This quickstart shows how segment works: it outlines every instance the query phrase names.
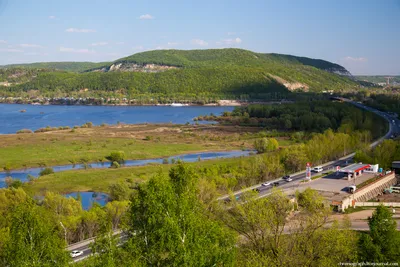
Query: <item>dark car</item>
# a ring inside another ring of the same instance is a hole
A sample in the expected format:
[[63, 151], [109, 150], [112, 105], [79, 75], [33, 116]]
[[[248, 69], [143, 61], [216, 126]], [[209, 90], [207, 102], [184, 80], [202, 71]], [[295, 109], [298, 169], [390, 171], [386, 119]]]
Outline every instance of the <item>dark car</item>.
[[282, 179], [285, 180], [290, 179], [290, 175], [285, 175], [285, 177], [284, 175]]
[[256, 192], [259, 193], [260, 191], [260, 189], [259, 188], [256, 188], [252, 190]]
[[279, 182], [275, 182], [271, 185], [273, 186], [276, 187], [274, 186], [279, 186]]

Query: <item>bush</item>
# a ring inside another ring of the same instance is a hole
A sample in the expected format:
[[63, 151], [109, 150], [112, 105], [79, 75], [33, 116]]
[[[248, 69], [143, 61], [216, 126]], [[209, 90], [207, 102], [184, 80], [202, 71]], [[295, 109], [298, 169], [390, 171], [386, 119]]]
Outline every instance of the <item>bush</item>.
[[116, 161], [112, 162], [111, 168], [120, 168], [120, 164]]
[[123, 162], [125, 159], [125, 153], [122, 151], [115, 151], [117, 152], [113, 152], [107, 157], [105, 158], [108, 159], [109, 161], [116, 162]]
[[30, 181], [31, 182], [35, 180], [37, 178], [35, 176], [28, 174], [27, 178], [29, 182]]
[[166, 158], [164, 158], [162, 162], [164, 164], [169, 164], [169, 160]]
[[257, 151], [259, 153], [263, 153], [271, 151], [273, 151], [279, 148], [279, 144], [277, 140], [274, 138], [262, 138], [260, 139], [259, 139], [254, 142], [254, 147]]
[[19, 130], [15, 133], [19, 134], [28, 133], [33, 133], [33, 131], [29, 129], [22, 129], [20, 130]]
[[152, 136], [146, 136], [144, 140], [148, 141], [152, 140]]
[[54, 170], [52, 168], [48, 167], [46, 168], [41, 171], [40, 170], [39, 176], [42, 176], [52, 174], [54, 173]]

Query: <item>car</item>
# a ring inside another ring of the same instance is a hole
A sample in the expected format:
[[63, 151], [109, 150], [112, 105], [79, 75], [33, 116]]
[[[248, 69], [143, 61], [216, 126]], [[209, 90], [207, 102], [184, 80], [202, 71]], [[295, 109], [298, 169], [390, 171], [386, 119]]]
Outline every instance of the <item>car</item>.
[[259, 188], [255, 188], [254, 190], [253, 188], [253, 191], [259, 193], [260, 191], [260, 189]]
[[271, 182], [268, 182], [260, 184], [265, 187], [268, 186], [272, 185], [271, 184]]
[[313, 172], [317, 172], [318, 173], [323, 171], [323, 168], [319, 166], [318, 167], [314, 167], [312, 170]]
[[284, 175], [282, 179], [285, 180], [290, 179], [290, 175], [285, 175], [285, 177]]
[[72, 259], [73, 258], [83, 255], [83, 252], [79, 250], [73, 250], [75, 251], [71, 251], [70, 256], [71, 254]]
[[286, 182], [290, 182], [294, 180], [293, 179], [289, 177], [290, 178], [285, 179]]
[[274, 186], [279, 186], [279, 182], [275, 182], [271, 185], [273, 186], [276, 187]]

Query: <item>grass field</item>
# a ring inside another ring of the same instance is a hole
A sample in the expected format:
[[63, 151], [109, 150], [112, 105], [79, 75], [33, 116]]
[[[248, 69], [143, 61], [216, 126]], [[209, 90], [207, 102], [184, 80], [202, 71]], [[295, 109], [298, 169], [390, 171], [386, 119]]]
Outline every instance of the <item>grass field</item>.
[[[160, 125], [123, 125], [87, 128], [80, 128], [73, 130], [62, 130], [42, 133], [3, 135], [0, 140], [0, 169], [9, 170], [30, 167], [51, 166], [63, 164], [72, 164], [107, 161], [105, 158], [113, 151], [124, 151], [127, 159], [145, 159], [163, 157], [193, 152], [231, 150], [252, 148], [255, 139], [259, 137], [258, 133], [262, 128], [252, 127], [220, 126], [214, 125], [182, 125], [162, 124]], [[293, 143], [290, 139], [277, 138], [282, 146], [287, 146]]]
[[[137, 167], [125, 167], [117, 169], [98, 169], [76, 170], [61, 172], [40, 177], [32, 182], [26, 183], [23, 186], [25, 190], [33, 195], [39, 195], [43, 194], [47, 191], [51, 191], [61, 193], [67, 193], [77, 191], [94, 191], [108, 193], [110, 184], [129, 181], [133, 184], [143, 182], [159, 172], [164, 173], [168, 173], [169, 169], [174, 165], [168, 164], [155, 164], [157, 165], [152, 165]], [[229, 159], [220, 159], [210, 160], [192, 163], [186, 163], [188, 164], [202, 167], [217, 164], [226, 164], [230, 166], [238, 164], [244, 158], [233, 158]]]

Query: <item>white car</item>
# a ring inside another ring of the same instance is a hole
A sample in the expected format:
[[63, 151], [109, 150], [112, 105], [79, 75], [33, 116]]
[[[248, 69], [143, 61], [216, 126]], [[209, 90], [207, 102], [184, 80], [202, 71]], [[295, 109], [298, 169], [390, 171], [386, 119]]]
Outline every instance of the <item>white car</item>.
[[318, 173], [323, 171], [323, 168], [321, 167], [315, 167], [312, 169], [313, 171]]
[[265, 182], [267, 183], [263, 183], [260, 185], [265, 186], [270, 186], [272, 184], [269, 182]]
[[290, 178], [288, 178], [284, 181], [289, 182], [293, 181], [293, 179], [289, 177]]
[[70, 254], [72, 258], [74, 258], [82, 255], [83, 253], [84, 252], [77, 250], [75, 250], [70, 253]]

